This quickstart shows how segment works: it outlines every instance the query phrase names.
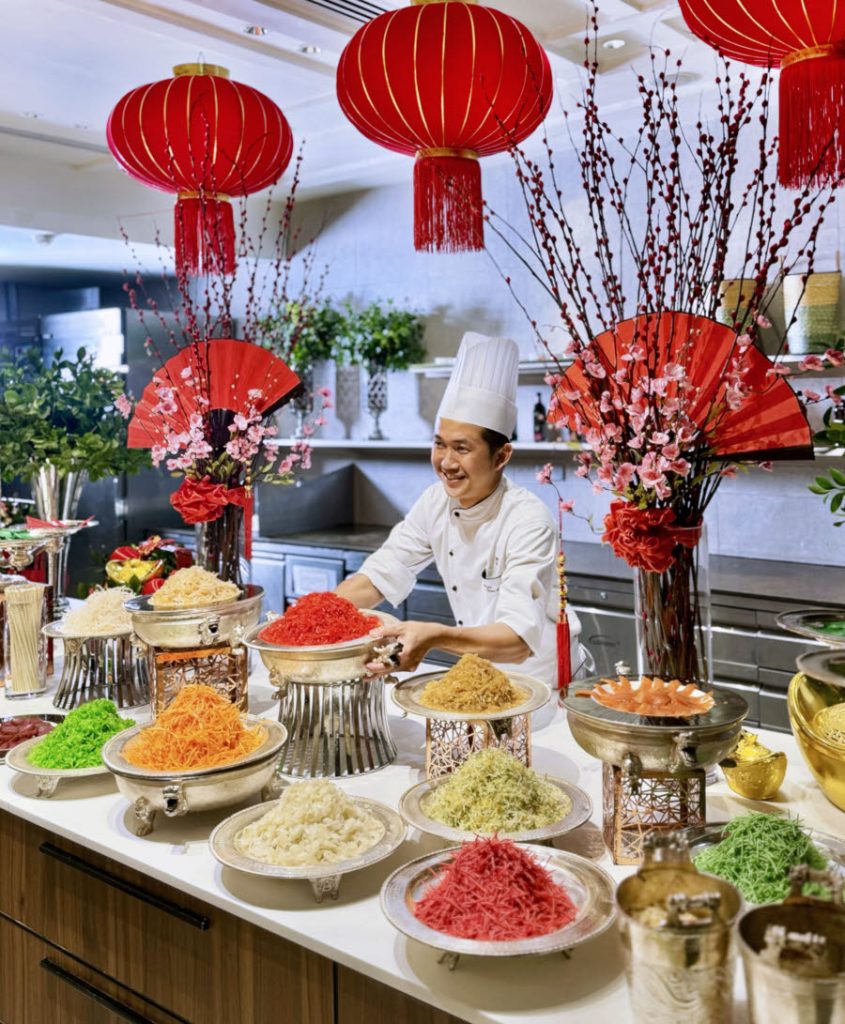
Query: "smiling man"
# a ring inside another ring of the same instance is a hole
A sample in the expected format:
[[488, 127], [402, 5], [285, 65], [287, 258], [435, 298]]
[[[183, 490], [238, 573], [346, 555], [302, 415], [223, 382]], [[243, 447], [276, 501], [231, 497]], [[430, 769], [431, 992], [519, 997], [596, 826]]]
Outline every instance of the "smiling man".
[[[519, 353], [515, 342], [467, 332], [462, 340], [453, 373], [438, 412], [431, 462], [439, 481], [424, 492], [403, 520], [394, 527], [386, 543], [336, 590], [359, 607], [373, 607], [385, 600], [398, 606], [413, 589], [419, 572], [433, 560], [444, 582], [456, 624], [452, 626], [411, 620], [383, 632], [402, 641], [400, 670], [413, 671], [432, 648], [456, 654], [475, 653], [500, 664], [514, 664], [554, 686], [556, 675], [555, 622], [557, 613], [556, 560], [559, 534], [550, 512], [541, 500], [523, 488], [511, 484], [503, 475], [513, 451], [509, 441], [516, 423], [516, 401]], [[571, 616], [574, 667], [578, 665], [578, 620]]]

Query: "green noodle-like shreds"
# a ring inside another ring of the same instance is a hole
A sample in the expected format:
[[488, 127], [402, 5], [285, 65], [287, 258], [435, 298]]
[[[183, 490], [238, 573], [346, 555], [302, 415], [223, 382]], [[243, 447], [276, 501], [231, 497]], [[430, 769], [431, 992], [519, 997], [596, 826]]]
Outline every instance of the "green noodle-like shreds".
[[461, 768], [446, 782], [438, 786], [423, 803], [422, 809], [427, 816], [450, 827], [482, 834], [523, 832], [544, 827], [566, 816], [571, 808], [571, 801], [561, 790], [502, 750], [491, 748], [473, 753]]
[[[694, 858], [695, 867], [703, 872], [715, 875], [737, 886], [748, 901], [759, 904], [783, 901], [789, 890], [789, 872], [794, 865], [805, 864], [818, 869], [827, 867], [827, 860], [814, 845], [799, 820], [770, 813], [752, 812], [730, 822], [725, 831], [725, 838], [719, 843], [704, 850]], [[809, 892], [811, 888], [818, 892], [819, 886], [808, 887], [804, 891]]]
[[81, 706], [68, 714], [62, 722], [29, 751], [27, 759], [34, 767], [58, 770], [78, 769], [96, 767], [102, 764], [101, 751], [109, 737], [135, 724], [130, 720], [121, 718], [114, 703], [107, 699], [97, 699]]

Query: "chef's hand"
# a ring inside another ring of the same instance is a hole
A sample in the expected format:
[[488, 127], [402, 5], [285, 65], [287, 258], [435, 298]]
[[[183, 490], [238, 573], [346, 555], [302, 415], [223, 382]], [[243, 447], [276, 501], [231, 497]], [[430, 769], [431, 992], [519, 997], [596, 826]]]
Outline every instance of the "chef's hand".
[[429, 650], [436, 645], [441, 629], [438, 624], [416, 621], [405, 621], [394, 625], [381, 627], [373, 632], [375, 638], [396, 639], [402, 645], [401, 650], [394, 658], [392, 666], [374, 662], [367, 665], [368, 672], [373, 675], [385, 675], [396, 671], [411, 672], [417, 668]]

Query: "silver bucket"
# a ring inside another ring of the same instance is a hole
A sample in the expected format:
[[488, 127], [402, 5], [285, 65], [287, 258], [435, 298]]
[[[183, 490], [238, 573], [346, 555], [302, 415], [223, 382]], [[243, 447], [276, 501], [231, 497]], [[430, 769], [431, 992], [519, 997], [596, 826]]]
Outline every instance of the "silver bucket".
[[731, 1021], [736, 953], [732, 927], [743, 903], [737, 888], [719, 878], [699, 873], [691, 862], [686, 842], [681, 836], [650, 833], [645, 839], [643, 868], [620, 884], [616, 896], [633, 1017], [638, 1024], [727, 1024]]
[[[801, 864], [790, 873], [791, 891], [784, 903], [759, 907], [744, 914], [739, 923], [739, 942], [745, 970], [751, 1024], [845, 1024], [845, 910], [842, 893], [842, 880], [827, 872], [816, 872]], [[801, 896], [803, 885], [806, 880], [822, 881], [833, 889], [833, 900], [827, 901]]]

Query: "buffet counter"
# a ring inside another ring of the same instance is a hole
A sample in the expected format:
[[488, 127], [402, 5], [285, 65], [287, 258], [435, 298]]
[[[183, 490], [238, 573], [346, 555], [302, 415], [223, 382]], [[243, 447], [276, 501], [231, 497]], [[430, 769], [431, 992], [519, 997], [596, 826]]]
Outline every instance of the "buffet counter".
[[[403, 1024], [454, 1024], [454, 1020], [485, 1024], [582, 1024], [586, 1020], [625, 1022], [631, 1020], [620, 945], [615, 928], [564, 956], [556, 955], [491, 962], [464, 957], [453, 972], [437, 962], [439, 953], [399, 935], [383, 916], [378, 903], [381, 883], [397, 866], [444, 844], [410, 829], [406, 841], [388, 860], [343, 878], [338, 902], [315, 903], [308, 883], [255, 878], [217, 864], [207, 841], [213, 827], [237, 808], [170, 819], [159, 816], [154, 832], [140, 839], [129, 828], [130, 810], [109, 776], [61, 784], [53, 799], [35, 798], [35, 781], [0, 765], [0, 819], [4, 837], [28, 828], [40, 842], [33, 857], [67, 863], [68, 843], [93, 853], [95, 882], [105, 858], [149, 880], [154, 894], [163, 886], [172, 887], [164, 908], [144, 907], [142, 913], [165, 920], [151, 936], [140, 912], [132, 921], [114, 920], [114, 899], [95, 897], [79, 930], [83, 943], [100, 940], [133, 954], [157, 943], [164, 961], [180, 962], [179, 929], [202, 930], [203, 906], [226, 912], [217, 937], [242, 947], [223, 951], [226, 977], [215, 980], [221, 991], [238, 990], [236, 972], [253, 970], [244, 983], [270, 990], [266, 1002], [240, 1003], [234, 1017], [221, 994], [220, 1009], [195, 1013], [163, 1008], [146, 986], [147, 1010], [133, 1016], [97, 999], [99, 1016], [42, 1018], [54, 1021], [191, 1021], [195, 1024], [258, 1024], [271, 1019], [261, 1007], [274, 1006], [272, 1019], [291, 1024]], [[559, 710], [551, 723], [534, 734], [534, 767], [582, 786], [593, 800], [592, 820], [555, 844], [595, 860], [618, 881], [633, 869], [613, 866], [601, 839], [601, 765], [576, 746]], [[424, 723], [391, 714], [391, 728], [400, 753], [396, 763], [381, 772], [340, 782], [345, 791], [397, 806], [401, 794], [423, 776]], [[842, 836], [845, 815], [825, 799], [805, 767], [792, 736], [761, 732], [763, 743], [788, 753], [789, 767], [777, 804], [818, 830]], [[760, 805], [739, 798], [721, 781], [708, 788], [708, 820], [722, 820]], [[14, 875], [0, 882], [0, 924], [23, 923], [28, 942], [38, 926], [23, 920], [25, 900], [10, 890]], [[275, 715], [264, 670], [259, 665], [250, 679], [250, 710]], [[0, 715], [53, 710], [48, 696], [27, 702], [0, 700]], [[745, 1021], [742, 970], [738, 963], [735, 1024]], [[53, 984], [63, 969], [46, 954], [40, 961]], [[277, 949], [261, 949], [261, 937], [269, 934], [287, 941]], [[34, 862], [16, 880], [25, 887], [39, 869]], [[35, 901], [40, 915], [53, 896], [44, 890]], [[80, 885], [93, 886], [91, 870], [81, 867]], [[9, 846], [0, 855], [0, 870], [9, 871]], [[0, 996], [0, 1020], [20, 1024], [5, 1010]], [[125, 888], [119, 898], [132, 904], [137, 895]], [[51, 949], [62, 951], [64, 942], [48, 935]], [[172, 909], [183, 893], [189, 909]], [[239, 921], [251, 925], [248, 938], [238, 930]], [[7, 973], [6, 939], [0, 944]], [[20, 1020], [43, 1022], [21, 1012]]]

